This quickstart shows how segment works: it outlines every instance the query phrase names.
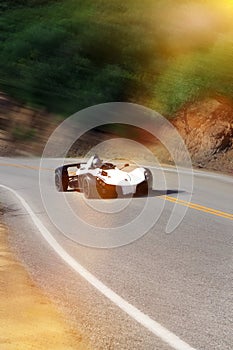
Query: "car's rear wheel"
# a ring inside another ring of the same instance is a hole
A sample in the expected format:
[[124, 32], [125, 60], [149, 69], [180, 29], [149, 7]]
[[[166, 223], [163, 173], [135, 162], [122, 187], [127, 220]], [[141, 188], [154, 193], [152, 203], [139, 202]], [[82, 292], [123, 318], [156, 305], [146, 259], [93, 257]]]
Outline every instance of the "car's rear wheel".
[[68, 188], [69, 180], [69, 178], [67, 174], [62, 171], [62, 169], [57, 169], [55, 173], [55, 183], [56, 189], [60, 192], [66, 192]]

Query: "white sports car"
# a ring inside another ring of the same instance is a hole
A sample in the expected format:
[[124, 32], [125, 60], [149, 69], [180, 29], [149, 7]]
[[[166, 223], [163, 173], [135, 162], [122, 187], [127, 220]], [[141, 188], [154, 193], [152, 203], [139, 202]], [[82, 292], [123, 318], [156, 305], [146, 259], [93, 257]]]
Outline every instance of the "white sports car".
[[[69, 187], [84, 193], [86, 198], [115, 198], [119, 196], [130, 195], [148, 195], [148, 190], [152, 189], [153, 179], [151, 171], [147, 168], [139, 167], [129, 172], [122, 170], [130, 165], [126, 164], [121, 168], [119, 168], [115, 165], [108, 162], [103, 162], [97, 155], [93, 155], [86, 163], [68, 164], [55, 169], [55, 184], [58, 191], [67, 191]], [[70, 174], [68, 168], [77, 167], [76, 173]]]

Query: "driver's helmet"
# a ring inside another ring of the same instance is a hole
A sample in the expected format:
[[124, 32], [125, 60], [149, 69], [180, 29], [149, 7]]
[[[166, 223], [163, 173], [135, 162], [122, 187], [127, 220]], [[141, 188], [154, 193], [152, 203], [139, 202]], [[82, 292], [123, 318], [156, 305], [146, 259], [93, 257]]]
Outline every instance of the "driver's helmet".
[[101, 166], [102, 164], [102, 162], [98, 155], [95, 155], [93, 160], [92, 165], [94, 168], [97, 168]]

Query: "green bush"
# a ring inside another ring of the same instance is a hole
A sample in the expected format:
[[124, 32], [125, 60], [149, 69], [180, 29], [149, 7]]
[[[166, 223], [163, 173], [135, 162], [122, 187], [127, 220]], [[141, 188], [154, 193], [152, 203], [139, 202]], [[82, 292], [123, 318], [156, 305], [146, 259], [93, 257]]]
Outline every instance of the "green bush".
[[218, 94], [227, 96], [231, 98], [233, 97], [233, 72], [232, 68], [233, 56], [233, 49], [232, 40], [227, 37], [225, 41], [221, 40], [217, 41], [213, 47], [207, 51], [189, 54], [174, 60], [169, 63], [168, 67], [160, 77], [157, 82], [154, 92], [155, 100], [160, 103], [163, 114], [171, 115], [173, 113], [188, 101], [193, 101], [199, 98], [211, 95]]

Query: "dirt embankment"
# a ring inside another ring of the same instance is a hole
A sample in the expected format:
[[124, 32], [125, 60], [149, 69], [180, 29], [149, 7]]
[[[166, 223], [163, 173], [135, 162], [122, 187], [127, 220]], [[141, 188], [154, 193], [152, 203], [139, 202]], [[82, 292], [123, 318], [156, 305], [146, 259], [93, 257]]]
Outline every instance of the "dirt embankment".
[[[211, 98], [207, 98], [184, 106], [171, 120], [183, 138], [188, 149], [194, 166], [199, 167], [232, 173], [233, 169], [233, 102], [221, 96]], [[57, 116], [49, 114], [44, 111], [37, 111], [20, 105], [3, 94], [0, 94], [0, 156], [19, 155], [41, 155], [47, 140], [52, 132], [61, 121]], [[85, 155], [89, 149], [101, 142], [113, 136], [104, 131], [98, 130], [98, 132], [92, 132], [78, 140], [76, 146], [71, 153], [72, 157], [76, 155], [80, 156]], [[149, 143], [145, 142], [159, 159], [163, 163], [172, 163], [167, 153], [156, 142], [149, 140]], [[144, 135], [140, 141], [140, 134], [136, 140], [143, 142], [148, 137]], [[178, 151], [178, 157], [182, 164], [182, 152]]]
[[0, 341], [0, 349], [5, 350], [31, 350], [35, 349], [46, 350], [79, 350], [90, 349], [90, 347], [82, 338], [82, 336], [72, 329], [65, 323], [53, 304], [48, 299], [33, 283], [20, 263], [15, 259], [10, 250], [7, 243], [7, 231], [5, 227], [0, 224], [0, 311], [0, 322], [1, 326]]
[[[63, 121], [62, 117], [49, 113], [44, 110], [38, 110], [27, 107], [20, 104], [3, 93], [0, 92], [0, 156], [41, 156], [47, 141], [52, 133], [56, 128]], [[94, 132], [90, 132], [88, 136], [82, 137], [78, 140], [76, 147], [71, 155], [74, 156], [81, 156], [86, 154], [87, 150], [91, 148], [108, 137], [105, 132], [99, 132], [98, 133]], [[54, 154], [51, 156], [57, 156], [56, 151], [56, 144], [54, 148]], [[78, 154], [73, 153], [78, 150]]]
[[43, 151], [46, 141], [59, 122], [58, 118], [54, 115], [49, 114], [42, 110], [36, 110], [22, 105], [18, 103], [4, 94], [0, 92], [0, 156], [9, 156], [22, 155], [26, 156], [33, 155], [40, 155]]
[[233, 102], [223, 97], [217, 97], [215, 98], [209, 98], [188, 105], [178, 112], [173, 120], [173, 123], [183, 138], [191, 156], [194, 166], [229, 172], [233, 172]]

